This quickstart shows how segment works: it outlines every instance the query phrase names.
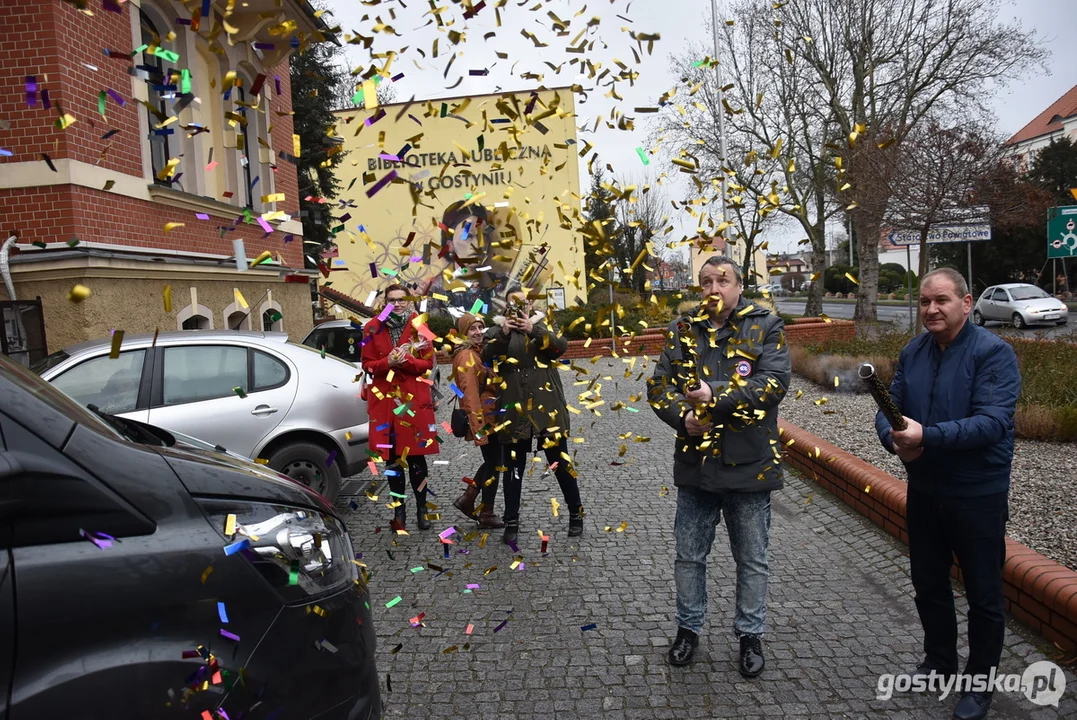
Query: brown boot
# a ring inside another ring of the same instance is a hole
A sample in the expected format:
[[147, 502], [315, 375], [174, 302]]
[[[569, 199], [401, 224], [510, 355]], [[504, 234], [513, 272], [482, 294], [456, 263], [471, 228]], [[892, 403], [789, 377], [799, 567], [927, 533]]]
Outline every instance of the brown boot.
[[501, 528], [506, 524], [498, 518], [491, 509], [484, 508], [480, 512], [478, 518], [478, 524], [480, 528]]
[[469, 518], [475, 519], [475, 504], [479, 494], [479, 488], [473, 485], [468, 485], [463, 494], [456, 499], [453, 503], [454, 506]]

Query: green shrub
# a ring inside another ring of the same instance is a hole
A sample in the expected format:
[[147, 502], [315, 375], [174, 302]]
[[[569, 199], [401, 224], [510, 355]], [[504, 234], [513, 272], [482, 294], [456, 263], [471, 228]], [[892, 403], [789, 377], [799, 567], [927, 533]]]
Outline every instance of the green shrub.
[[[1007, 337], [1017, 356], [1022, 382], [1015, 422], [1017, 434], [1021, 438], [1066, 442], [1077, 442], [1077, 363], [1072, 362], [1073, 344], [1060, 341], [1044, 341]], [[856, 337], [846, 340], [831, 340], [821, 343], [803, 346], [803, 352], [809, 355], [836, 355], [869, 362], [872, 358], [891, 358], [895, 365], [902, 349], [913, 336], [908, 332], [888, 332], [872, 337], [859, 333]], [[816, 374], [810, 357], [800, 357], [798, 362], [810, 377]], [[880, 365], [880, 378], [884, 374]]]
[[1021, 402], [1052, 408], [1070, 408], [1077, 417], [1077, 363], [1073, 363], [1074, 349], [1072, 344], [1059, 341], [1040, 341], [1017, 338], [1005, 338], [1014, 348], [1021, 371], [1022, 383]]
[[437, 313], [432, 313], [427, 314], [427, 325], [431, 331], [435, 333], [438, 337], [443, 339], [447, 336], [451, 329], [455, 328], [455, 320], [448, 314], [443, 312]]

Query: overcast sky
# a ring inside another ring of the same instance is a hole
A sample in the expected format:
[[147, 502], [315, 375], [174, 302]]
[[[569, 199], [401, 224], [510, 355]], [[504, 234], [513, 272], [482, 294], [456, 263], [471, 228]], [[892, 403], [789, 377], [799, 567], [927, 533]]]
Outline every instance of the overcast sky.
[[[621, 180], [653, 178], [667, 168], [659, 157], [645, 168], [635, 149], [646, 146], [653, 116], [635, 112], [635, 107], [654, 106], [659, 96], [677, 83], [667, 58], [694, 45], [712, 46], [709, 32], [710, 4], [707, 0], [592, 0], [585, 5], [578, 0], [511, 0], [501, 11], [501, 27], [497, 26], [492, 0], [467, 23], [465, 40], [452, 49], [446, 31], [439, 31], [431, 20], [428, 3], [421, 0], [384, 0], [371, 8], [356, 0], [323, 0], [344, 31], [370, 36], [377, 16], [400, 35], [377, 34], [373, 52], [406, 49], [392, 66], [392, 73], [405, 73], [394, 85], [398, 102], [414, 97], [421, 100], [535, 88], [540, 81], [520, 77], [525, 73], [543, 74], [542, 84], [551, 87], [580, 83], [590, 91], [587, 99], [575, 96], [582, 129], [578, 137], [593, 144], [604, 164], [609, 162]], [[993, 103], [1000, 133], [1010, 136], [1077, 83], [1077, 2], [1073, 0], [1022, 0], [1004, 5], [999, 19], [1018, 18], [1026, 28], [1037, 30], [1050, 52], [1047, 74], [1041, 72], [1018, 79], [997, 93]], [[584, 58], [617, 74], [616, 58], [639, 74], [633, 85], [620, 80], [615, 87], [624, 100], [603, 97], [610, 90], [580, 76], [579, 64], [569, 66], [572, 58]], [[634, 131], [601, 128], [591, 133], [595, 119], [616, 111], [636, 118]], [[626, 31], [661, 35], [650, 55], [641, 52], [642, 63], [636, 65], [630, 48], [637, 46]], [[583, 35], [596, 43], [584, 56], [565, 52], [566, 45], [596, 16], [602, 21]], [[777, 230], [768, 234], [772, 250], [791, 249], [797, 240], [795, 231]], [[365, 70], [371, 62], [368, 50], [347, 44], [349, 68]], [[676, 235], [691, 234], [695, 223], [685, 215], [673, 218]], [[666, 193], [673, 198], [691, 194], [678, 178], [673, 180]], [[567, 36], [558, 38], [550, 12], [569, 25]], [[443, 17], [461, 17], [459, 7], [442, 0], [437, 4], [451, 7]], [[528, 31], [548, 47], [539, 48], [520, 31]], [[450, 51], [459, 53], [445, 78]], [[487, 70], [488, 76], [470, 76], [470, 70]], [[434, 39], [438, 39], [438, 58], [431, 58]], [[581, 185], [587, 186], [586, 167], [581, 167]], [[561, 66], [559, 74], [543, 63]], [[508, 59], [498, 59], [496, 51], [508, 54]], [[726, 3], [719, 0], [720, 16]], [[497, 33], [487, 41], [482, 36]], [[462, 30], [459, 20], [453, 29]]]

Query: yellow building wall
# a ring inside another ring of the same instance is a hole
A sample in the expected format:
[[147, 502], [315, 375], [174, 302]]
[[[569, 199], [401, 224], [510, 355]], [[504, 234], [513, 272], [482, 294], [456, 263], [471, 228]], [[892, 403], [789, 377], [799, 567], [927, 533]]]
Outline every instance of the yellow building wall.
[[[280, 306], [282, 330], [295, 342], [301, 342], [313, 327], [309, 286], [305, 284], [290, 284], [277, 281], [214, 280], [203, 277], [117, 278], [88, 277], [74, 272], [70, 278], [45, 280], [15, 280], [16, 296], [21, 300], [41, 299], [48, 352], [52, 352], [75, 343], [109, 337], [113, 329], [122, 329], [128, 335], [179, 330], [178, 314], [191, 303], [191, 288], [195, 288], [198, 304], [207, 307], [212, 314], [214, 329], [225, 329], [225, 311], [234, 301], [234, 292], [237, 288], [253, 310], [249, 318], [249, 330], [262, 331], [260, 309], [266, 304], [265, 292], [270, 289], [273, 302]], [[75, 283], [91, 288], [91, 296], [80, 303], [72, 303], [67, 296]], [[165, 285], [172, 285], [172, 312], [165, 312], [161, 291]], [[7, 299], [7, 295], [0, 283], [0, 299]]]
[[[345, 220], [335, 231], [339, 257], [327, 259], [332, 288], [368, 303], [372, 292], [400, 281], [447, 305], [470, 309], [476, 299], [503, 301], [507, 286], [519, 281], [544, 298], [547, 287], [564, 287], [566, 303], [572, 303], [586, 288], [583, 247], [576, 226], [581, 205], [575, 109], [571, 90], [558, 89], [386, 105], [373, 109], [337, 111], [337, 134], [343, 138], [346, 155], [336, 172], [343, 188], [335, 212]], [[486, 220], [449, 228], [445, 210], [455, 203], [465, 203], [465, 212], [486, 215]], [[396, 178], [375, 191], [375, 186], [395, 172]], [[461, 253], [443, 252], [443, 244]]]

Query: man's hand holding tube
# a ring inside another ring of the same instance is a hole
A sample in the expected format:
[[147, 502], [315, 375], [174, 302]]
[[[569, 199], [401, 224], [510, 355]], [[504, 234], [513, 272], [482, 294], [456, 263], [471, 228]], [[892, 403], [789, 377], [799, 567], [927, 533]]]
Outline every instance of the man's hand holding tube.
[[923, 426], [912, 418], [904, 417], [908, 427], [904, 430], [892, 429], [890, 435], [891, 442], [895, 452], [904, 463], [909, 463], [920, 457], [923, 451], [922, 445], [923, 435]]
[[[686, 399], [696, 407], [700, 407], [704, 406], [710, 402], [713, 396], [712, 391], [709, 385], [705, 383], [700, 383], [699, 387], [685, 393]], [[703, 423], [697, 418], [695, 410], [685, 415], [685, 428], [689, 435], [694, 436], [701, 436], [712, 429], [712, 422]]]

